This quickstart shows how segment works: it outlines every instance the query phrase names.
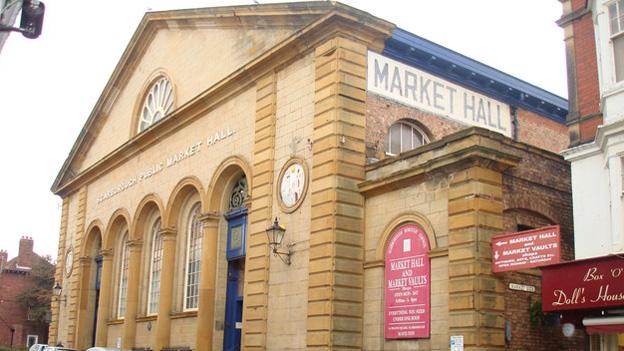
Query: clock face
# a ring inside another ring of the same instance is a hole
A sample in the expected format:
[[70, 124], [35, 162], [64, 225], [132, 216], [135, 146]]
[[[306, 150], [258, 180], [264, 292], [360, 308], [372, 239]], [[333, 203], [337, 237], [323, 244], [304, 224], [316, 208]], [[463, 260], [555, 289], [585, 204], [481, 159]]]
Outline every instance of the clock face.
[[303, 164], [299, 162], [292, 162], [285, 169], [281, 178], [280, 187], [280, 195], [283, 206], [287, 209], [294, 209], [301, 201], [305, 194], [306, 184], [306, 172]]
[[73, 251], [71, 247], [70, 247], [67, 252], [66, 254], [65, 263], [65, 273], [68, 277], [71, 275], [73, 266]]

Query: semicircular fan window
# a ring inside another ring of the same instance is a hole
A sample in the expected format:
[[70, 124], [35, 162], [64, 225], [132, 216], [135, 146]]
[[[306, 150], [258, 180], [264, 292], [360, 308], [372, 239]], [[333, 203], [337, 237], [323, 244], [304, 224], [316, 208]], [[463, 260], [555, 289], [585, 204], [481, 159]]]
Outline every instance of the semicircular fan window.
[[248, 195], [247, 184], [247, 180], [244, 174], [235, 184], [230, 195], [229, 210], [232, 210], [238, 208], [243, 207]]
[[174, 103], [174, 99], [172, 86], [168, 79], [163, 77], [157, 80], [152, 86], [146, 97], [141, 111], [140, 120], [138, 128], [138, 131], [141, 132], [146, 129], [159, 120], [163, 118], [173, 110]]

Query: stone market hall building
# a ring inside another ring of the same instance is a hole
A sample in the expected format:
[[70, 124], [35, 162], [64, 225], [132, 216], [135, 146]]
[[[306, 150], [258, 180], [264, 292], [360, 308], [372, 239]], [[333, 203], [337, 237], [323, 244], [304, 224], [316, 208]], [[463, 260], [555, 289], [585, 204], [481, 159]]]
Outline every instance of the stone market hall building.
[[[451, 336], [462, 336], [466, 349], [528, 348], [539, 351], [582, 346], [583, 336], [564, 340], [559, 330], [530, 324], [530, 310], [539, 300], [539, 272], [534, 270], [494, 275], [490, 268], [491, 235], [554, 224], [561, 225], [563, 258], [573, 259], [569, 164], [555, 153], [568, 146], [565, 99], [400, 29], [393, 24], [343, 4], [328, 2], [297, 3], [210, 8], [146, 13], [51, 188], [63, 201], [56, 280], [62, 290], [53, 305], [50, 341], [83, 350], [91, 345], [155, 350], [172, 349], [215, 350], [448, 349]], [[268, 228], [285, 231], [282, 244], [270, 247], [266, 233]], [[535, 292], [508, 290], [509, 282], [537, 287]]]

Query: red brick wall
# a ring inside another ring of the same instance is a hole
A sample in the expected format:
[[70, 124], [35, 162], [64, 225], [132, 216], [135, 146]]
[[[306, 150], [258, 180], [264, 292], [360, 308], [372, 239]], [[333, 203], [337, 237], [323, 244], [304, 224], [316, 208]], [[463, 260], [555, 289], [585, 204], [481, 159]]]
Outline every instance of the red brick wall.
[[[506, 171], [503, 178], [504, 200], [504, 228], [506, 232], [516, 232], [518, 224], [536, 228], [557, 223], [561, 226], [562, 242], [562, 260], [573, 260], [573, 231], [570, 174], [569, 164], [556, 155], [526, 147], [528, 151], [517, 155], [523, 158], [518, 167]], [[505, 295], [505, 320], [511, 322], [512, 338], [507, 344], [507, 350], [531, 350], [540, 351], [563, 350], [584, 350], [585, 340], [583, 331], [578, 331], [573, 338], [563, 337], [560, 325], [548, 326], [537, 325], [531, 322], [530, 310], [532, 305], [541, 301], [541, 274], [538, 268], [526, 271], [501, 273], [500, 275], [507, 289]], [[537, 287], [535, 292], [516, 291], [509, 289], [509, 283], [523, 284]]]
[[39, 343], [43, 343], [47, 342], [47, 324], [43, 324], [32, 322], [27, 320], [27, 311], [22, 308], [16, 300], [16, 296], [23, 291], [33, 286], [29, 273], [23, 272], [6, 271], [0, 272], [0, 319], [0, 345], [5, 346], [9, 346], [11, 342], [11, 333], [9, 326], [15, 327], [15, 332], [13, 342], [13, 347], [25, 347], [28, 334], [39, 336]]
[[[573, 115], [577, 114], [580, 119], [578, 122], [578, 140], [572, 140], [572, 142], [584, 143], [594, 139], [598, 125], [602, 124], [602, 119], [600, 113], [599, 83], [598, 79], [597, 60], [594, 29], [591, 12], [578, 19], [572, 21], [573, 43], [574, 48], [572, 53], [568, 51], [568, 55], [573, 55], [574, 61], [574, 76], [569, 76], [570, 78], [575, 77], [576, 97], [577, 101], [576, 106], [570, 106], [570, 111]], [[583, 10], [586, 5], [586, 0], [572, 0], [572, 12]]]
[[[452, 120], [413, 108], [373, 94], [367, 94], [367, 125], [365, 138], [367, 149], [367, 156], [382, 158], [384, 150], [384, 142], [387, 130], [395, 122], [402, 119], [410, 119], [419, 123], [431, 139], [435, 140], [471, 126], [459, 123]], [[549, 119], [524, 110], [518, 109], [518, 140], [554, 152], [558, 152], [566, 148], [569, 143], [567, 126], [560, 124]]]
[[534, 113], [522, 109], [518, 109], [518, 140], [538, 147], [547, 150], [557, 153], [567, 148], [569, 144], [568, 127], [564, 124], [559, 123], [547, 118], [542, 117]]

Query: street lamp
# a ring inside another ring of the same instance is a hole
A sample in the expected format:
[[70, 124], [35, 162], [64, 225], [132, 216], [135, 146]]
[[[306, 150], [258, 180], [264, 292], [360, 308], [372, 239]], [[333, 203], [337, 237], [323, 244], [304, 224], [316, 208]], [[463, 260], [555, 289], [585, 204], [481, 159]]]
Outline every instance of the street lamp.
[[38, 0], [23, 0], [22, 5], [22, 13], [19, 27], [13, 27], [0, 24], [0, 32], [6, 32], [13, 31], [22, 33], [23, 36], [30, 39], [35, 39], [41, 34], [45, 9], [44, 3]]
[[287, 250], [285, 251], [279, 251], [278, 249], [282, 247], [282, 243], [286, 231], [285, 227], [279, 224], [277, 217], [276, 217], [271, 227], [267, 228], [266, 232], [271, 250], [275, 256], [278, 256], [285, 264], [290, 265], [291, 261], [290, 257], [292, 254], [292, 247], [294, 244], [293, 242], [286, 244]]
[[56, 281], [54, 286], [52, 290], [53, 295], [56, 296], [58, 301], [63, 301], [65, 306], [66, 306], [67, 297], [66, 296], [62, 297], [61, 298], [62, 288], [58, 281]]

